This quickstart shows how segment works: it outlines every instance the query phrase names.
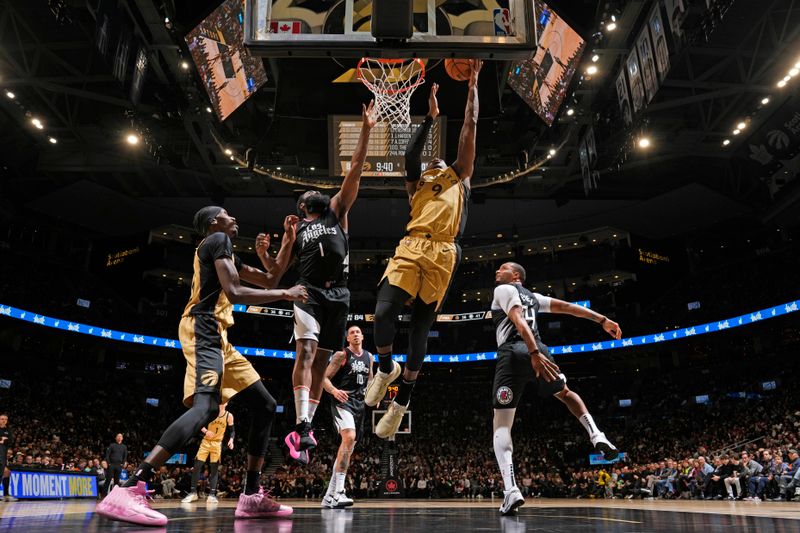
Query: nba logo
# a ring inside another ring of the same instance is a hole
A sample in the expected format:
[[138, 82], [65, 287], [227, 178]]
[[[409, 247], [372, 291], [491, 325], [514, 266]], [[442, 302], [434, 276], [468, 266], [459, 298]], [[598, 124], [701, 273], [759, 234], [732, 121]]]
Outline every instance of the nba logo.
[[511, 20], [509, 10], [506, 8], [495, 8], [493, 11], [493, 17], [495, 32], [495, 36], [508, 36], [512, 35]]

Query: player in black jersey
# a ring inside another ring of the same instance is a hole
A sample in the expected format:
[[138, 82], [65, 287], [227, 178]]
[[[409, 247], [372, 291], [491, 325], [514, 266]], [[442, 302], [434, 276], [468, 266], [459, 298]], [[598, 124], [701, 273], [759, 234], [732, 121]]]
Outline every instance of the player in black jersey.
[[362, 433], [365, 409], [364, 396], [367, 385], [373, 374], [372, 370], [373, 356], [369, 351], [363, 349], [363, 334], [360, 327], [353, 325], [347, 331], [347, 347], [342, 351], [336, 352], [331, 358], [326, 370], [323, 387], [332, 397], [331, 410], [336, 430], [342, 438], [332, 470], [332, 476], [321, 506], [329, 508], [340, 508], [353, 505], [353, 500], [346, 495], [344, 484], [352, 453], [356, 444]]
[[302, 461], [308, 458], [307, 450], [317, 445], [311, 430], [311, 421], [322, 394], [323, 379], [330, 355], [343, 346], [350, 298], [347, 281], [349, 255], [347, 215], [357, 196], [363, 167], [366, 157], [370, 133], [376, 122], [373, 112], [374, 101], [367, 106], [362, 105], [362, 129], [349, 168], [338, 193], [331, 198], [316, 191], [307, 191], [298, 198], [297, 207], [301, 219], [297, 225], [293, 254], [299, 273], [299, 283], [308, 290], [308, 301], [295, 303], [294, 310], [296, 349], [297, 354], [292, 374], [296, 419], [296, 427], [285, 439], [291, 457]]
[[537, 320], [538, 313], [551, 313], [568, 314], [597, 322], [615, 339], [621, 339], [621, 331], [617, 323], [587, 308], [529, 291], [522, 286], [525, 280], [525, 270], [518, 264], [509, 262], [502, 265], [496, 272], [496, 286], [491, 309], [492, 318], [495, 325], [498, 348], [497, 361], [493, 385], [494, 431], [493, 441], [495, 454], [503, 476], [505, 499], [499, 511], [504, 515], [514, 513], [518, 507], [524, 504], [524, 499], [515, 481], [513, 468], [511, 430], [516, 408], [527, 384], [532, 383], [541, 397], [553, 396], [562, 401], [585, 428], [595, 449], [603, 454], [608, 461], [618, 457], [618, 451], [597, 427], [580, 396], [567, 387], [566, 378], [555, 363], [547, 347], [540, 338]]
[[[238, 226], [235, 218], [219, 206], [208, 206], [199, 210], [194, 217], [195, 230], [203, 239], [195, 251], [191, 295], [180, 322], [179, 337], [187, 365], [184, 383], [184, 403], [189, 409], [168, 427], [150, 453], [124, 485], [115, 487], [96, 508], [97, 513], [112, 519], [152, 526], [164, 526], [168, 522], [166, 516], [152, 509], [147, 502], [146, 484], [157, 470], [192, 437], [219, 415], [219, 405], [234, 396], [247, 407], [251, 414], [245, 484], [235, 512], [236, 517], [247, 518], [291, 516], [292, 508], [276, 502], [259, 487], [260, 473], [267, 450], [276, 404], [250, 362], [228, 342], [227, 331], [233, 324], [233, 303], [258, 305], [281, 300], [304, 300], [307, 296], [305, 287], [297, 286], [287, 289], [273, 289], [283, 272], [265, 272], [246, 265], [233, 253], [231, 239], [238, 235]], [[286, 233], [276, 262], [286, 266], [294, 233], [290, 231]], [[243, 286], [242, 281], [264, 288], [258, 289]]]

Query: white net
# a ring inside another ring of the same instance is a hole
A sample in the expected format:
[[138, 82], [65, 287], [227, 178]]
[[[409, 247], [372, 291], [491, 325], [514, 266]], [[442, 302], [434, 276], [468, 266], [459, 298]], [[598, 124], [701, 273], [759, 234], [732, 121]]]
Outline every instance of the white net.
[[424, 81], [425, 70], [424, 63], [419, 59], [382, 59], [362, 58], [358, 65], [358, 76], [362, 83], [374, 94], [375, 102], [373, 113], [377, 120], [393, 124], [407, 125], [411, 124], [410, 111], [410, 100], [413, 93]]

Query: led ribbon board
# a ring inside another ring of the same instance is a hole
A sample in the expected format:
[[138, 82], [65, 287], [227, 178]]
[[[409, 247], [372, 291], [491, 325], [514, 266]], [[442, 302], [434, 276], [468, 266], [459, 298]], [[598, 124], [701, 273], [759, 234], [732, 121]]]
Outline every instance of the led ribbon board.
[[[705, 334], [718, 332], [797, 312], [800, 307], [800, 300], [795, 300], [783, 304], [727, 319], [664, 332], [616, 340], [549, 347], [552, 355], [583, 353], [647, 345], [682, 339]], [[113, 340], [152, 346], [180, 349], [180, 342], [177, 340], [119, 331], [50, 317], [25, 310], [0, 304], [0, 315], [51, 328]], [[475, 353], [446, 355], [436, 354], [426, 356], [425, 362], [442, 363], [457, 363], [490, 360], [497, 359], [496, 351]], [[236, 346], [236, 350], [247, 356], [259, 356], [286, 359], [295, 359], [295, 352], [270, 348], [263, 348]], [[403, 355], [394, 355], [395, 360], [403, 363], [407, 357]]]

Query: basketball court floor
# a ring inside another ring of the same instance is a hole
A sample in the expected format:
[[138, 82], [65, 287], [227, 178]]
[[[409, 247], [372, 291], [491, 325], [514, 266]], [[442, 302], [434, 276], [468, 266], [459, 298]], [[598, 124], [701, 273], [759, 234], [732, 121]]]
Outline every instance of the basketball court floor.
[[253, 520], [234, 520], [235, 500], [225, 500], [212, 507], [202, 503], [182, 504], [177, 501], [156, 501], [152, 505], [171, 519], [167, 528], [148, 528], [107, 520], [94, 514], [95, 501], [57, 501], [0, 503], [0, 531], [10, 530], [31, 533], [116, 531], [127, 533], [137, 531], [206, 532], [233, 531], [237, 533], [256, 532], [390, 533], [495, 531], [505, 533], [597, 531], [622, 532], [674, 532], [679, 531], [726, 532], [800, 532], [800, 505], [783, 503], [599, 500], [529, 499], [515, 517], [500, 517], [497, 511], [500, 502], [489, 500], [476, 501], [454, 500], [402, 501], [368, 500], [346, 510], [320, 509], [317, 501], [291, 500], [281, 502], [294, 506], [296, 514], [289, 519]]

